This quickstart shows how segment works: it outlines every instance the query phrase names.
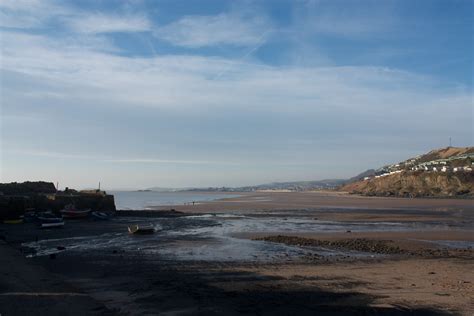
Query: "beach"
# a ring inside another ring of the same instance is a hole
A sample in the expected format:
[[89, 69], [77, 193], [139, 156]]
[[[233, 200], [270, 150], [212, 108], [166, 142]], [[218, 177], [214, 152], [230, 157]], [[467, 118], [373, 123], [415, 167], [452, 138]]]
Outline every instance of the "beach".
[[[88, 313], [109, 315], [178, 314], [234, 315], [239, 314], [283, 315], [291, 314], [436, 315], [456, 314], [472, 315], [474, 308], [474, 246], [474, 207], [472, 199], [415, 199], [363, 197], [331, 192], [244, 192], [235, 197], [186, 205], [158, 205], [146, 213], [129, 211], [108, 221], [96, 222], [85, 220], [68, 221], [63, 229], [38, 230], [33, 224], [12, 225], [0, 224], [0, 234], [6, 242], [0, 247], [1, 257], [14, 253], [20, 263], [13, 271], [6, 263], [1, 266], [2, 290], [2, 301], [0, 313], [7, 315], [23, 315], [33, 306], [47, 312], [48, 302], [67, 296], [69, 306], [77, 306]], [[132, 236], [127, 233], [127, 226], [134, 223], [153, 223], [157, 233], [147, 236]], [[59, 315], [67, 309], [60, 307], [47, 313]], [[15, 279], [19, 274], [24, 285], [18, 290]], [[44, 293], [28, 296], [32, 303], [24, 304], [26, 293]], [[46, 288], [41, 285], [41, 279], [56, 285]]]

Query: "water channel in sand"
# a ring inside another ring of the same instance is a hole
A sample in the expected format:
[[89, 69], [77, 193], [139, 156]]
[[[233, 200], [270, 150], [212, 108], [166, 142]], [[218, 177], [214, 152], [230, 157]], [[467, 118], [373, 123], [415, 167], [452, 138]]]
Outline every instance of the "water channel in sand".
[[[172, 218], [155, 218], [147, 220], [140, 218], [115, 218], [109, 222], [96, 235], [41, 240], [26, 243], [22, 245], [35, 251], [29, 256], [41, 256], [59, 252], [64, 247], [66, 251], [139, 251], [144, 254], [171, 260], [236, 261], [261, 261], [290, 260], [295, 258], [309, 255], [328, 256], [373, 256], [373, 254], [351, 252], [313, 247], [298, 247], [240, 238], [244, 234], [260, 233], [275, 234], [337, 232], [408, 231], [437, 230], [449, 229], [446, 225], [438, 223], [358, 222], [321, 221], [303, 217], [258, 217], [230, 214], [213, 215], [207, 214]], [[129, 235], [123, 228], [127, 225], [141, 222], [151, 222], [155, 227], [156, 233], [152, 235], [142, 236]], [[469, 247], [474, 246], [471, 242], [465, 242], [462, 246]], [[68, 225], [75, 225], [79, 223], [69, 222], [64, 229], [68, 229]], [[449, 245], [449, 240], [444, 242]]]

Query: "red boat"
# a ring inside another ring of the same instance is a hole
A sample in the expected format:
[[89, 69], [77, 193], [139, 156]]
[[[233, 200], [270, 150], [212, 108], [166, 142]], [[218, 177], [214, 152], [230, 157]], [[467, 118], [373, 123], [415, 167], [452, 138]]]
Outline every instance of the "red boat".
[[73, 207], [75, 206], [69, 205], [64, 209], [60, 211], [64, 219], [65, 218], [73, 219], [78, 218], [87, 218], [91, 210], [90, 209], [84, 210], [78, 210]]

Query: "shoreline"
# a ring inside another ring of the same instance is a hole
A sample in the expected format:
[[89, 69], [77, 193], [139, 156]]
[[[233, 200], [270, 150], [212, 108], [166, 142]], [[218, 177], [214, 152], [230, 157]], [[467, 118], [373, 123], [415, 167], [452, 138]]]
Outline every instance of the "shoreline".
[[[0, 225], [0, 233], [22, 258], [18, 258], [20, 268], [1, 265], [4, 284], [15, 284], [19, 274], [26, 283], [37, 284], [50, 275], [57, 275], [56, 286], [75, 289], [67, 292], [83, 294], [73, 299], [91, 299], [98, 313], [149, 314], [160, 312], [173, 314], [316, 314], [362, 314], [366, 315], [393, 314], [441, 315], [455, 313], [463, 315], [472, 315], [474, 296], [474, 250], [465, 245], [474, 241], [474, 206], [459, 202], [432, 200], [427, 206], [416, 203], [393, 203], [393, 199], [350, 198], [325, 194], [259, 193], [182, 208], [142, 211], [117, 211], [117, 217], [101, 222], [84, 220], [68, 221], [63, 229], [38, 230], [33, 224]], [[127, 225], [139, 222], [154, 222], [159, 228], [155, 236], [133, 236], [127, 233]], [[13, 306], [22, 305], [23, 297], [1, 296]], [[36, 299], [47, 307], [50, 298], [40, 296]], [[46, 272], [24, 273], [22, 269], [39, 269]], [[282, 235], [276, 244], [268, 237]], [[330, 232], [318, 231], [318, 227], [334, 229]], [[25, 258], [37, 250], [44, 254]], [[12, 287], [3, 292], [20, 292]], [[379, 227], [389, 227], [390, 231], [380, 231]], [[206, 251], [217, 257], [206, 257]], [[52, 287], [49, 292], [61, 292]]]

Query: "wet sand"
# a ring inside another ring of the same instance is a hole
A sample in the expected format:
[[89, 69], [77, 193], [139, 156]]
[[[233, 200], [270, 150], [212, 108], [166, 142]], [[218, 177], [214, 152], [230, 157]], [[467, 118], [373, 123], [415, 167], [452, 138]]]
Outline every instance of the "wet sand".
[[227, 198], [214, 201], [200, 203], [193, 205], [181, 205], [157, 206], [156, 209], [174, 209], [181, 212], [190, 213], [235, 213], [246, 214], [259, 213], [264, 215], [277, 212], [283, 215], [297, 216], [302, 213], [305, 217], [311, 211], [322, 220], [353, 221], [378, 221], [382, 220], [393, 221], [426, 221], [430, 220], [457, 221], [461, 218], [467, 218], [474, 221], [474, 199], [466, 199], [404, 198], [367, 197], [332, 191], [319, 192], [275, 192], [235, 193], [242, 195], [235, 198]]
[[23, 254], [10, 247], [0, 240], [0, 315], [66, 315], [109, 315], [114, 315], [113, 311], [107, 309], [104, 305], [66, 281], [64, 277], [59, 276], [48, 271], [41, 266], [33, 264], [23, 256]]
[[214, 211], [219, 212], [250, 210], [267, 211], [276, 210], [315, 209], [323, 210], [328, 208], [335, 209], [339, 208], [358, 209], [410, 209], [438, 211], [449, 210], [474, 210], [474, 199], [449, 199], [427, 198], [406, 198], [384, 197], [368, 197], [333, 191], [315, 191], [313, 192], [232, 192], [240, 197], [228, 198], [207, 202], [197, 203], [194, 205], [175, 205], [172, 207], [179, 211], [200, 212], [210, 212]]
[[[9, 248], [0, 247], [0, 257], [16, 252], [14, 261], [23, 262], [12, 270], [7, 264], [0, 265], [2, 283], [13, 284], [16, 276], [21, 275], [26, 288], [36, 291], [35, 285], [50, 277], [59, 288], [51, 290], [81, 293], [81, 299], [87, 299], [91, 305], [70, 301], [69, 309], [91, 307], [95, 312], [128, 315], [156, 314], [201, 315], [235, 315], [239, 314], [282, 315], [444, 315], [451, 314], [472, 315], [474, 311], [474, 225], [472, 200], [403, 199], [363, 198], [345, 195], [302, 193], [255, 193], [236, 198], [203, 204], [174, 207], [180, 213], [156, 212], [156, 216], [138, 217], [120, 216], [108, 222], [69, 221], [63, 229], [39, 230], [33, 224], [13, 225], [0, 224], [0, 235], [6, 239]], [[158, 230], [153, 236], [131, 236], [126, 233], [126, 225], [138, 222], [152, 222]], [[9, 313], [0, 306], [0, 314], [18, 315], [11, 306], [20, 306], [24, 298], [11, 296], [7, 302]], [[17, 290], [1, 287], [0, 294]], [[36, 267], [43, 272], [23, 273]], [[271, 236], [281, 236], [274, 241]]]

